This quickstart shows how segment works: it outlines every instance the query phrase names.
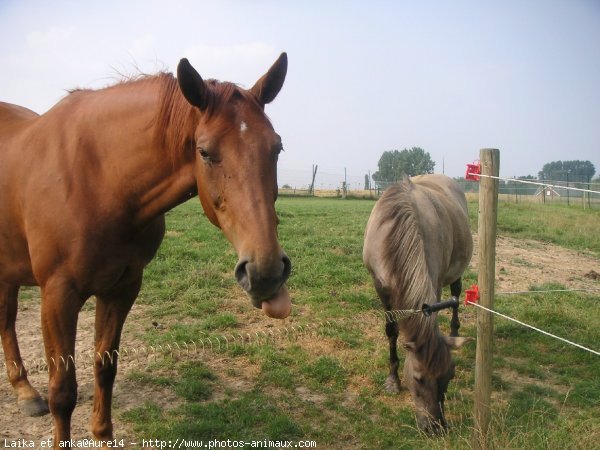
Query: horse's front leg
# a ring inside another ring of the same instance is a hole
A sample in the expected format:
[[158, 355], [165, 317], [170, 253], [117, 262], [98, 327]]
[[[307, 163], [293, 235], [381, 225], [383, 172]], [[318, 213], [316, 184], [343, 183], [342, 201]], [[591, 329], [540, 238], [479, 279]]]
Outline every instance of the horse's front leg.
[[95, 361], [94, 365], [95, 379], [93, 410], [91, 421], [91, 430], [94, 437], [100, 441], [108, 441], [113, 439], [113, 428], [111, 414], [113, 387], [117, 371], [119, 345], [122, 329], [126, 318], [138, 294], [141, 283], [141, 274], [140, 278], [120, 289], [119, 294], [108, 296], [97, 296], [95, 324]]
[[397, 322], [386, 322], [386, 332], [389, 342], [389, 357], [390, 371], [385, 383], [385, 390], [390, 393], [400, 393], [400, 380], [398, 374], [399, 364], [399, 360], [397, 352], [398, 326]]
[[[389, 374], [384, 385], [384, 389], [389, 393], [400, 393], [400, 380], [398, 374], [399, 364], [399, 360], [397, 352], [397, 341], [399, 334], [398, 323], [393, 320], [394, 318], [386, 314], [386, 325], [385, 330], [389, 343]], [[377, 276], [373, 275], [375, 289], [386, 311], [392, 310], [390, 290], [386, 287], [383, 284]]]
[[0, 283], [0, 337], [2, 342], [5, 358], [8, 377], [11, 384], [17, 396], [17, 403], [20, 410], [24, 415], [31, 416], [38, 416], [46, 414], [49, 412], [47, 403], [41, 398], [39, 394], [30, 384], [27, 377], [27, 371], [23, 364], [18, 344], [15, 328], [15, 323], [17, 315], [17, 300], [19, 287]]
[[49, 373], [48, 398], [49, 407], [54, 420], [54, 448], [63, 448], [70, 439], [70, 432], [71, 416], [76, 404], [77, 396], [77, 386], [74, 359], [75, 342], [78, 314], [85, 300], [73, 288], [73, 283], [67, 279], [56, 276], [45, 282], [42, 288], [42, 328]]
[[[460, 323], [458, 313], [458, 306], [453, 308], [451, 321], [450, 326], [451, 330], [450, 337], [458, 337], [459, 335], [458, 331], [460, 327]], [[452, 297], [459, 299], [462, 289], [462, 281], [460, 277], [459, 279], [452, 283], [450, 287]]]

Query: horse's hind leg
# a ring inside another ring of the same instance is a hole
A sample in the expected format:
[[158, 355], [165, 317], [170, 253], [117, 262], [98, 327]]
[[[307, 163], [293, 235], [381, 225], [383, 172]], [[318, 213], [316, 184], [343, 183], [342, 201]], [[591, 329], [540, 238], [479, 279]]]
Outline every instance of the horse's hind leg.
[[18, 344], [15, 328], [15, 323], [17, 315], [17, 301], [19, 286], [14, 286], [0, 283], [0, 335], [4, 352], [8, 377], [17, 395], [17, 403], [19, 408], [22, 413], [28, 416], [41, 416], [49, 412], [46, 402], [41, 398], [39, 394], [30, 384], [27, 377], [27, 372], [23, 364]]
[[[453, 308], [451, 321], [450, 326], [451, 330], [450, 337], [458, 337], [459, 335], [458, 331], [460, 327], [460, 323], [458, 315], [458, 306]], [[452, 283], [450, 287], [452, 297], [459, 299], [462, 289], [462, 281], [460, 277], [459, 279]]]
[[121, 289], [120, 294], [113, 296], [97, 296], [95, 327], [96, 327], [95, 342], [95, 348], [96, 356], [94, 366], [95, 378], [94, 401], [93, 413], [91, 421], [91, 430], [94, 437], [102, 441], [108, 441], [113, 439], [113, 428], [111, 414], [113, 387], [117, 371], [118, 354], [122, 329], [126, 318], [138, 294], [141, 283], [141, 273], [139, 278]]

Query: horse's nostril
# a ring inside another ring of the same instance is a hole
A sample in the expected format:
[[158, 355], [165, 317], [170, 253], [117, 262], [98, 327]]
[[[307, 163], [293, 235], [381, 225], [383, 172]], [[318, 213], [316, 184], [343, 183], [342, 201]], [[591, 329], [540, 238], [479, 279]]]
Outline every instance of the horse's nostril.
[[237, 263], [234, 273], [237, 280], [241, 287], [247, 291], [250, 289], [250, 284], [247, 269], [248, 260], [243, 260]]
[[234, 276], [241, 287], [254, 299], [258, 302], [273, 297], [280, 289], [283, 283], [289, 278], [291, 271], [291, 263], [289, 258], [283, 253], [279, 263], [274, 259], [274, 264], [266, 265], [262, 267], [258, 265], [251, 259], [240, 259], [237, 264], [234, 270]]
[[284, 282], [288, 279], [291, 273], [292, 266], [291, 265], [291, 260], [284, 254], [282, 258], [282, 261], [284, 265], [283, 273], [282, 274], [282, 278]]

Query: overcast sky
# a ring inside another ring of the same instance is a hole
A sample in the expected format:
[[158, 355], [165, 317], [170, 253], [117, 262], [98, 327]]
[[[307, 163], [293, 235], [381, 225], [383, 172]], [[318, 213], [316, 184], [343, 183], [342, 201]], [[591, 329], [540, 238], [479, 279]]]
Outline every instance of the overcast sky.
[[600, 0], [528, 1], [250, 1], [24, 1], [0, 0], [0, 101], [16, 103], [42, 113], [74, 87], [102, 87], [114, 82], [118, 73], [174, 71], [179, 58], [187, 57], [203, 77], [232, 81], [249, 88], [284, 50], [289, 56], [288, 78], [278, 98], [266, 109], [284, 143], [285, 151], [280, 160], [280, 177], [299, 185], [316, 163], [321, 173], [342, 174], [345, 166], [350, 176], [359, 178], [374, 170], [383, 151], [418, 146], [429, 152], [436, 163], [435, 171], [462, 177], [466, 163], [478, 158], [480, 148], [493, 147], [501, 149], [501, 176], [536, 175], [547, 161], [580, 159], [591, 161], [600, 173]]

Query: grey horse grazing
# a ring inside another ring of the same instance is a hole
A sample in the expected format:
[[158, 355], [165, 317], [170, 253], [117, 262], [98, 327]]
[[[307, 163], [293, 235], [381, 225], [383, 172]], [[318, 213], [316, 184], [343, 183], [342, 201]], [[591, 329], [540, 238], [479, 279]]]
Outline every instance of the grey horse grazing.
[[[408, 178], [388, 188], [374, 207], [366, 227], [363, 254], [363, 259], [372, 276], [376, 290], [386, 310], [420, 309], [424, 303], [440, 302], [443, 285], [450, 285], [452, 295], [458, 298], [461, 292], [461, 277], [471, 258], [473, 245], [470, 230], [465, 196], [458, 184], [446, 176], [435, 174]], [[471, 338], [458, 338], [459, 321], [456, 308], [451, 322], [451, 337], [443, 336], [438, 327], [436, 314], [426, 317], [421, 314], [385, 325], [390, 347], [390, 373], [386, 382], [387, 391], [399, 392], [397, 341], [400, 330], [405, 340], [406, 355], [404, 369], [404, 383], [411, 393], [415, 405], [419, 427], [429, 433], [439, 433], [448, 430], [444, 415], [444, 400], [448, 385], [456, 371], [449, 349], [459, 348]]]

